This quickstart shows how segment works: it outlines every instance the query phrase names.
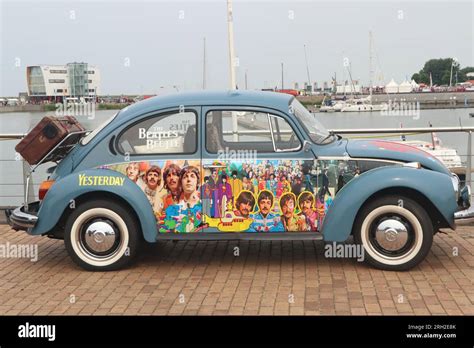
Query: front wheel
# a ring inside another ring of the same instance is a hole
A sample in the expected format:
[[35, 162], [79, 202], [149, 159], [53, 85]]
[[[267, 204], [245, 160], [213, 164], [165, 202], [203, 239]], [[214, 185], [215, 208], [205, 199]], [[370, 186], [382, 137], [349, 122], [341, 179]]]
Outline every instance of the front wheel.
[[109, 200], [93, 200], [80, 205], [71, 213], [66, 222], [64, 240], [66, 249], [74, 262], [86, 270], [97, 271], [107, 271], [120, 269], [129, 264], [137, 253], [140, 242], [138, 223], [132, 213], [122, 205]]
[[354, 226], [354, 241], [363, 246], [365, 254], [365, 260], [370, 264], [383, 270], [402, 271], [413, 268], [425, 258], [432, 246], [434, 230], [430, 217], [423, 207], [413, 200], [406, 197], [389, 195], [378, 198], [365, 205], [359, 213]]

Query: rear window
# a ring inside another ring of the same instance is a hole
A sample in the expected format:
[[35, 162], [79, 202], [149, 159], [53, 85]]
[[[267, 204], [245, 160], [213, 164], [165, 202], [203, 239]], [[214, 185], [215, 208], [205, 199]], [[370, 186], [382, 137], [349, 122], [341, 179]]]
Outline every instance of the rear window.
[[85, 137], [82, 139], [81, 144], [82, 145], [86, 145], [102, 130], [115, 119], [115, 117], [120, 113], [118, 112], [108, 119], [97, 128], [91, 132]]
[[119, 135], [117, 143], [118, 143], [119, 151], [125, 154], [135, 155], [168, 154], [191, 154], [196, 152], [197, 148], [197, 134], [196, 130], [197, 114], [193, 111], [178, 111], [169, 113], [156, 115], [145, 119], [131, 126]]

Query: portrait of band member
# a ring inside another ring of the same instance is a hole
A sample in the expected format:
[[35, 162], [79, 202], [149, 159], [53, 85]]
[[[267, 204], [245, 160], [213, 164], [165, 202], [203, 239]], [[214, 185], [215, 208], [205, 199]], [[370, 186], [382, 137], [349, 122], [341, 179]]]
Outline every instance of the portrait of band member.
[[198, 168], [193, 166], [187, 166], [182, 169], [180, 173], [179, 180], [181, 187], [181, 196], [179, 204], [184, 205], [185, 208], [193, 208], [199, 201], [200, 194], [199, 193], [200, 174]]
[[163, 200], [163, 210], [164, 210], [171, 205], [178, 204], [181, 196], [181, 190], [180, 179], [181, 169], [177, 164], [172, 163], [165, 167], [163, 174], [164, 188], [168, 191]]
[[257, 200], [257, 207], [258, 209], [256, 213], [251, 215], [253, 221], [249, 228], [248, 232], [284, 232], [284, 227], [281, 221], [281, 217], [273, 212], [272, 211], [274, 204], [274, 197], [271, 191], [266, 190], [262, 190], [259, 194]]
[[281, 217], [285, 231], [293, 232], [300, 231], [307, 231], [306, 220], [305, 216], [296, 215], [295, 211], [296, 205], [296, 197], [291, 191], [282, 195], [280, 199], [280, 208], [282, 212], [282, 216]]
[[255, 204], [255, 199], [253, 195], [250, 191], [241, 191], [236, 200], [235, 204], [235, 208], [234, 212], [236, 216], [241, 216], [245, 218], [249, 218], [254, 208]]
[[306, 223], [307, 231], [317, 231], [318, 219], [318, 215], [315, 209], [315, 200], [314, 196], [311, 192], [305, 191], [300, 194], [298, 199], [298, 203], [301, 213], [301, 215], [305, 217]]
[[144, 192], [149, 201], [153, 208], [154, 214], [161, 214], [162, 208], [163, 210], [163, 205], [162, 196], [160, 192], [162, 188], [162, 182], [161, 169], [157, 166], [152, 166], [145, 172], [145, 181]]

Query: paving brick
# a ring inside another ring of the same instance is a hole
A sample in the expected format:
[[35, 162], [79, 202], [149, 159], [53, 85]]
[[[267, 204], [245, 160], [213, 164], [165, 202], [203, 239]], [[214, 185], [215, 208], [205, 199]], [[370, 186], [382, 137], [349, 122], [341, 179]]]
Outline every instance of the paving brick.
[[[62, 241], [35, 237], [12, 231], [7, 225], [0, 225], [0, 243], [37, 244], [40, 251], [39, 260], [33, 263], [26, 259], [0, 259], [0, 315], [124, 315], [360, 315], [393, 314], [422, 315], [474, 315], [474, 292], [472, 288], [474, 251], [474, 227], [460, 227], [457, 232], [435, 235], [432, 250], [422, 264], [409, 272], [391, 272], [378, 270], [353, 260], [327, 260], [322, 255], [323, 243], [310, 241], [275, 242], [239, 241], [240, 257], [233, 256], [234, 242], [163, 242], [156, 246], [146, 246], [141, 257], [128, 269], [115, 272], [87, 272], [77, 267], [67, 255]], [[453, 247], [459, 248], [458, 256], [453, 255]], [[71, 303], [72, 294], [76, 300]]]

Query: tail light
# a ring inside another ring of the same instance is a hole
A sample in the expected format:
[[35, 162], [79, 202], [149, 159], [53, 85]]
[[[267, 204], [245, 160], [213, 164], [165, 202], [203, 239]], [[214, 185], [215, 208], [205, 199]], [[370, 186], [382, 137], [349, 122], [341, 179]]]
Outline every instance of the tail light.
[[50, 188], [51, 188], [55, 181], [53, 180], [46, 180], [41, 183], [39, 188], [39, 192], [38, 194], [39, 200], [43, 200], [43, 199]]

